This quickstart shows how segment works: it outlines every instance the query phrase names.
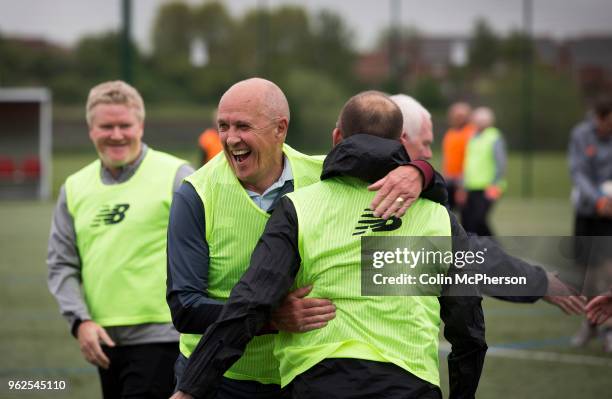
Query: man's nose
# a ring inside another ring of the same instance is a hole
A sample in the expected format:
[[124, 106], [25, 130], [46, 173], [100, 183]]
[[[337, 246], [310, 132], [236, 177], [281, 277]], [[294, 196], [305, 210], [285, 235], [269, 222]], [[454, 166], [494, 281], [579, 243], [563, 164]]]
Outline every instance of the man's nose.
[[111, 131], [111, 138], [114, 139], [119, 139], [123, 138], [123, 134], [120, 126], [114, 126]]
[[238, 144], [241, 140], [241, 136], [239, 132], [238, 133], [235, 129], [231, 129], [227, 132], [226, 141], [227, 145], [230, 146]]

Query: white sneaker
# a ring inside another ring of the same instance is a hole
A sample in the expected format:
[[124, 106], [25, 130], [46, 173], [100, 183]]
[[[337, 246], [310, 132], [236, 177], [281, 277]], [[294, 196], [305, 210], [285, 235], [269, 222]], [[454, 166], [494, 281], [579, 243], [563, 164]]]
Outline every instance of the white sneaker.
[[[591, 324], [586, 320], [584, 320], [580, 328], [571, 340], [572, 346], [577, 347], [583, 347], [587, 345], [589, 341], [597, 336], [597, 327]], [[612, 334], [610, 338], [612, 339]]]

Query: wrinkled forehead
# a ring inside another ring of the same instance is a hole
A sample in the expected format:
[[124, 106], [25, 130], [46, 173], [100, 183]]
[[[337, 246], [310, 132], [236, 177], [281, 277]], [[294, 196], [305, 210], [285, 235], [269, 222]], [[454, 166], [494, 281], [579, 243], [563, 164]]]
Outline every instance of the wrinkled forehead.
[[233, 90], [224, 94], [219, 103], [217, 115], [217, 119], [220, 120], [235, 117], [239, 115], [242, 118], [256, 119], [261, 117], [265, 117], [269, 112], [268, 108], [262, 96], [255, 93], [244, 90]]

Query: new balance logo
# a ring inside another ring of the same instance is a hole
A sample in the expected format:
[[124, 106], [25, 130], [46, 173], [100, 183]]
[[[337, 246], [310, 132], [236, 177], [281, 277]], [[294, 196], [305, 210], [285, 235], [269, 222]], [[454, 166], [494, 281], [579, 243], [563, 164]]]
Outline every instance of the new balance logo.
[[375, 217], [370, 209], [366, 208], [361, 216], [354, 231], [353, 236], [361, 235], [369, 231], [375, 232], [392, 231], [400, 228], [402, 224], [402, 220], [396, 217], [392, 217], [387, 220], [381, 218]]
[[126, 211], [129, 209], [130, 205], [128, 204], [116, 204], [112, 209], [108, 206], [103, 206], [98, 213], [94, 219], [91, 225], [93, 227], [98, 227], [100, 224], [111, 225], [119, 223], [124, 220]]

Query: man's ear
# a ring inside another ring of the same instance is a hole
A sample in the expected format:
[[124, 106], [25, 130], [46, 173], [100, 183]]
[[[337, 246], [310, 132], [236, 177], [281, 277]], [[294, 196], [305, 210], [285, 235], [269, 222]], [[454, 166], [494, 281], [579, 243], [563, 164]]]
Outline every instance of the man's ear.
[[400, 136], [400, 142], [404, 148], [405, 150], [409, 155], [412, 160], [412, 157], [414, 146], [412, 141], [407, 133], [404, 130]]
[[403, 130], [400, 136], [400, 142], [405, 148], [408, 143], [408, 136], [407, 132]]
[[343, 137], [342, 133], [339, 128], [334, 128], [333, 132], [332, 133], [332, 142], [333, 146], [335, 146], [339, 144], [343, 139]]
[[288, 122], [287, 118], [280, 118], [277, 125], [275, 134], [276, 138], [282, 141], [284, 141], [286, 137], [288, 128]]

